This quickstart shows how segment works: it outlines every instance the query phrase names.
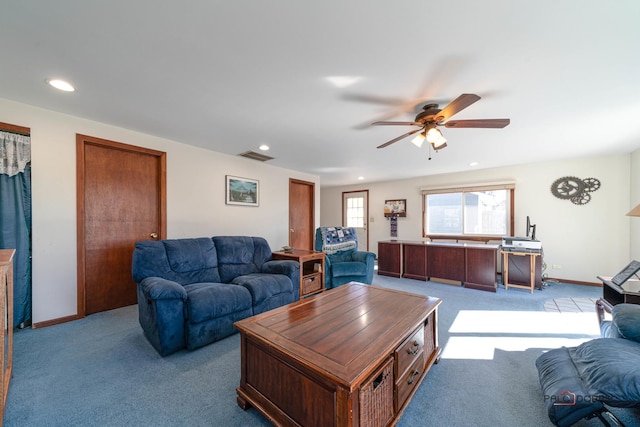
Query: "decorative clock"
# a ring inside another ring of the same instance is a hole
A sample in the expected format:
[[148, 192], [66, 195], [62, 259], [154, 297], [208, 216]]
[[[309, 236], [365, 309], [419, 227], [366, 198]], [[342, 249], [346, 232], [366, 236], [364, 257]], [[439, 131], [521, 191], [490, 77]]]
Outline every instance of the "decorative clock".
[[590, 178], [582, 179], [572, 176], [565, 176], [554, 181], [551, 186], [551, 192], [556, 197], [563, 200], [568, 200], [577, 205], [583, 205], [587, 203], [591, 200], [591, 193], [599, 189], [602, 183], [596, 178]]

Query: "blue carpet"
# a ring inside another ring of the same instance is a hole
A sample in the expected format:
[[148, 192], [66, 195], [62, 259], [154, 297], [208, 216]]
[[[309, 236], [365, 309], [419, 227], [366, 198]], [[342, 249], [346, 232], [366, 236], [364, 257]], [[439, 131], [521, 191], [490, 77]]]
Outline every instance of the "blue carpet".
[[[85, 319], [45, 328], [17, 332], [14, 336], [14, 368], [4, 420], [4, 426], [257, 426], [270, 424], [254, 409], [244, 411], [237, 406], [235, 390], [240, 378], [239, 335], [235, 335], [193, 352], [182, 351], [162, 359], [145, 340], [137, 321], [137, 305], [89, 316]], [[596, 313], [568, 313], [564, 318], [565, 313], [550, 313], [543, 310], [549, 300], [565, 298], [598, 298], [601, 288], [554, 283], [532, 295], [526, 290], [500, 288], [496, 294], [442, 284], [384, 277], [375, 275], [374, 285], [440, 297], [443, 301], [439, 309], [439, 342], [443, 350], [441, 362], [432, 368], [398, 424], [404, 426], [551, 426], [545, 411], [534, 362], [543, 350], [556, 347], [563, 340], [574, 342], [593, 338], [597, 333]], [[628, 426], [639, 425], [636, 412], [616, 410]], [[598, 426], [598, 421], [582, 421], [576, 426]]]

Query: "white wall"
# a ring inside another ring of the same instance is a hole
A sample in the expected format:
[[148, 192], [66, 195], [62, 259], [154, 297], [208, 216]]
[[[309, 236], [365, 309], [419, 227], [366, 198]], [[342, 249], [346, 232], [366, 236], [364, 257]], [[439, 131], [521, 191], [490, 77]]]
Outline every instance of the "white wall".
[[[31, 128], [32, 152], [33, 215], [33, 323], [77, 315], [76, 175], [75, 140], [77, 133], [167, 152], [167, 228], [168, 238], [226, 235], [253, 235], [265, 237], [274, 250], [288, 243], [288, 193], [289, 177], [316, 183], [316, 222], [319, 223], [319, 202], [320, 186], [318, 177], [234, 156], [230, 156], [127, 130], [6, 100], [0, 98], [0, 121]], [[233, 206], [225, 204], [225, 178], [227, 174], [260, 180], [260, 207]]]
[[[631, 162], [631, 189], [629, 205], [629, 211], [639, 204], [640, 204], [640, 150], [637, 150], [631, 154], [630, 164]], [[636, 260], [640, 260], [640, 217], [630, 217], [630, 259]]]
[[[422, 177], [414, 179], [339, 187], [321, 188], [321, 225], [341, 225], [342, 192], [369, 189], [369, 249], [377, 253], [377, 241], [390, 239], [390, 223], [383, 218], [384, 199], [407, 199], [407, 218], [398, 218], [398, 240], [420, 240], [422, 229], [422, 198], [419, 188], [424, 187], [507, 181], [516, 181], [515, 206], [515, 235], [524, 235], [527, 214], [537, 226], [536, 237], [543, 242], [544, 259], [548, 267], [546, 272], [550, 277], [563, 279], [597, 283], [596, 275], [612, 275], [629, 262], [630, 243], [629, 234], [629, 218], [624, 215], [629, 211], [630, 177], [630, 155], [615, 156], [525, 165]], [[565, 176], [574, 176], [582, 179], [592, 177], [601, 180], [601, 188], [591, 194], [593, 199], [588, 203], [579, 206], [553, 196], [550, 190], [555, 179]], [[562, 266], [558, 269], [552, 269], [553, 265]]]

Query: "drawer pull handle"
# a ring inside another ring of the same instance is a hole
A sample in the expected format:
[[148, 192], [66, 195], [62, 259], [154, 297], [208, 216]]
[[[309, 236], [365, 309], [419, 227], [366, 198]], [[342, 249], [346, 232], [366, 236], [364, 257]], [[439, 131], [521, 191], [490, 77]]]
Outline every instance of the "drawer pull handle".
[[420, 373], [420, 371], [416, 370], [414, 370], [411, 374], [408, 380], [408, 385], [409, 385], [413, 384], [415, 377], [419, 375]]
[[407, 349], [408, 354], [413, 356], [417, 354], [419, 350], [419, 342], [414, 340], [413, 345], [412, 347]]

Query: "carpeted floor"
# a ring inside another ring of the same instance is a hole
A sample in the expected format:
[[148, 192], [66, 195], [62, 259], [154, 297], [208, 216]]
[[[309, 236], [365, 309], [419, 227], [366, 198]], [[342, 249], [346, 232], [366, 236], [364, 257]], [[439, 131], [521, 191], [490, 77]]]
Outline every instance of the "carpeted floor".
[[[146, 341], [137, 322], [137, 306], [92, 315], [80, 320], [46, 328], [17, 332], [14, 339], [14, 373], [9, 392], [4, 422], [4, 426], [253, 426], [270, 424], [254, 409], [244, 411], [236, 405], [235, 387], [239, 384], [239, 335], [235, 335], [193, 352], [182, 351], [162, 359]], [[434, 296], [442, 299], [438, 315], [439, 344], [443, 349], [441, 361], [431, 369], [398, 425], [403, 426], [550, 426], [544, 407], [534, 362], [543, 351], [563, 345], [573, 345], [598, 336], [596, 315], [586, 302], [600, 297], [601, 288], [554, 283], [535, 293], [499, 287], [497, 294], [442, 284], [384, 277], [375, 275], [374, 285]], [[640, 425], [635, 411], [615, 410], [628, 426]], [[578, 422], [579, 427], [600, 425], [596, 420]], [[564, 307], [567, 301], [582, 309], [578, 311]]]

